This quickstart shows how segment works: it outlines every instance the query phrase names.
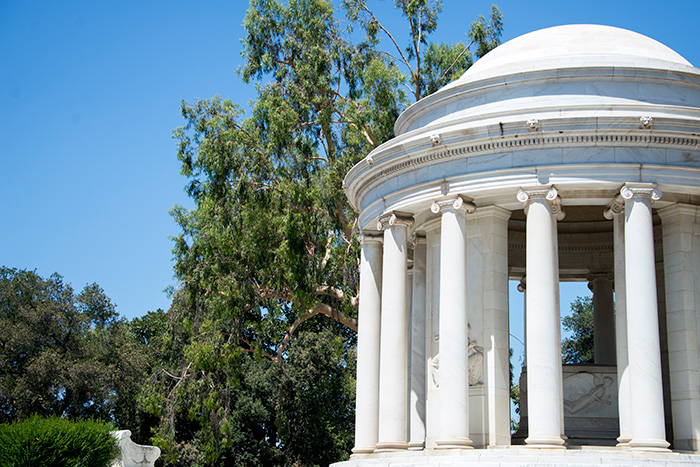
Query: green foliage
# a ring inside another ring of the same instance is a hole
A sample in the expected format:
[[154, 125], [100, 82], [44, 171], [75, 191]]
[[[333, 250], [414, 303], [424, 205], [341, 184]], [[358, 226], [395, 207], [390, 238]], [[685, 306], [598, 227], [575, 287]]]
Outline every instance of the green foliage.
[[400, 46], [363, 0], [343, 0], [340, 15], [331, 2], [322, 0], [252, 0], [245, 19], [244, 62], [239, 72], [245, 82], [256, 82], [258, 96], [247, 116], [233, 101], [217, 98], [182, 104], [183, 127], [174, 130], [183, 175], [188, 178], [187, 191], [196, 205], [192, 211], [177, 205], [171, 212], [182, 233], [174, 239], [175, 271], [182, 285], [175, 291], [162, 336], [148, 338], [149, 323], [135, 323], [133, 328], [159, 356], [161, 368], [152, 375], [140, 398], [141, 405], [160, 422], [152, 441], [162, 447], [166, 465], [322, 465], [347, 457], [352, 444], [356, 316], [359, 248], [355, 213], [342, 192], [342, 181], [348, 170], [381, 143], [393, 137], [393, 125], [401, 110], [465, 71], [479, 53], [497, 44], [501, 32], [500, 15], [494, 7], [491, 24], [478, 18], [470, 33], [472, 44], [432, 44], [427, 40], [438, 24], [439, 1], [396, 1], [398, 13], [405, 18], [411, 39], [407, 50]]
[[0, 465], [7, 467], [109, 467], [119, 454], [117, 440], [110, 434], [114, 429], [111, 425], [94, 421], [73, 422], [55, 417], [45, 418], [33, 416], [28, 419], [10, 424], [0, 424]]
[[[509, 369], [510, 391], [510, 398], [515, 408], [515, 412], [519, 417], [520, 413], [520, 390], [519, 383], [515, 383], [512, 360], [513, 354], [513, 350], [511, 347], [509, 350]], [[519, 419], [517, 421], [511, 417], [511, 433], [515, 433], [519, 428], [520, 424]]]
[[46, 280], [31, 271], [1, 267], [0, 272], [0, 356], [0, 422], [8, 422], [37, 414], [45, 416], [53, 415], [78, 419], [93, 418], [113, 422], [119, 426], [135, 428], [143, 423], [143, 416], [134, 403], [138, 391], [148, 372], [147, 360], [144, 350], [131, 336], [126, 321], [118, 317], [113, 304], [97, 284], [87, 285], [79, 295], [56, 273]]
[[588, 297], [577, 297], [575, 301], [571, 303], [571, 307], [572, 313], [562, 319], [563, 328], [573, 334], [562, 340], [562, 359], [565, 364], [594, 363], [593, 307], [592, 297]]

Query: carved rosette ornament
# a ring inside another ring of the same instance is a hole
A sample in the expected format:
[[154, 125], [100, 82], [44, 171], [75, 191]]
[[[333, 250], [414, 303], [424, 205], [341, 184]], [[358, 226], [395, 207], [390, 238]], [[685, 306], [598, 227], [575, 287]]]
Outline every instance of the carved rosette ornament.
[[655, 184], [626, 184], [620, 189], [620, 194], [624, 200], [629, 200], [635, 197], [646, 197], [653, 201], [661, 200], [662, 194], [661, 190], [657, 188]]
[[377, 230], [381, 231], [394, 226], [395, 225], [402, 225], [410, 228], [413, 224], [413, 218], [410, 216], [394, 212], [390, 212], [380, 216], [380, 217], [377, 223]]
[[544, 199], [548, 201], [551, 207], [552, 215], [554, 215], [559, 222], [565, 218], [565, 214], [561, 208], [561, 198], [558, 194], [558, 191], [553, 186], [541, 186], [543, 187], [522, 188], [519, 190], [516, 197], [521, 202], [525, 204], [525, 209], [526, 215], [529, 204], [532, 199]]
[[469, 199], [460, 195], [453, 198], [450, 198], [439, 200], [434, 201], [431, 206], [431, 211], [436, 214], [441, 212], [444, 209], [452, 209], [456, 210], [463, 209], [469, 214], [476, 212], [476, 205]]

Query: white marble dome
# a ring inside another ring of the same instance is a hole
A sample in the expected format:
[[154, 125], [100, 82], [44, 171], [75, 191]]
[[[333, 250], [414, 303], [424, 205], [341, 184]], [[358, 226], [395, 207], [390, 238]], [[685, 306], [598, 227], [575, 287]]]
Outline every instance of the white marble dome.
[[557, 26], [536, 31], [520, 36], [501, 45], [480, 59], [450, 86], [485, 78], [542, 69], [600, 66], [618, 66], [667, 69], [682, 69], [692, 66], [689, 62], [670, 48], [646, 36], [627, 30], [610, 26], [585, 24]]

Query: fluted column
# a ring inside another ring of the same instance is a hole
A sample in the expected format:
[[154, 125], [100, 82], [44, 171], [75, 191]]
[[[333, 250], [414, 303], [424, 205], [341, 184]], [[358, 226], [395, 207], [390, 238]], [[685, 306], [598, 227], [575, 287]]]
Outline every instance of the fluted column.
[[556, 225], [553, 221], [553, 215], [560, 215], [558, 192], [554, 188], [545, 186], [519, 190], [518, 200], [526, 204], [527, 215], [526, 235], [527, 309], [527, 333], [526, 337], [527, 351], [528, 437], [525, 441], [528, 446], [540, 448], [561, 448], [564, 441], [562, 437], [562, 398], [560, 389], [561, 375], [561, 348], [557, 330], [559, 326], [558, 289], [558, 254], [555, 241]]
[[466, 214], [475, 210], [474, 205], [460, 197], [434, 202], [431, 209], [435, 213], [441, 212], [440, 286], [439, 310], [440, 314], [439, 331], [440, 336], [439, 347], [440, 360], [439, 373], [440, 401], [440, 427], [437, 448], [442, 449], [471, 448], [472, 442], [469, 437], [469, 392], [467, 350], [468, 346], [466, 280]]
[[624, 211], [624, 199], [618, 194], [603, 215], [608, 219], [613, 220], [614, 270], [615, 320], [615, 334], [618, 389], [618, 403], [620, 434], [618, 438], [618, 446], [628, 446], [631, 439], [631, 421], [630, 383], [628, 363], [628, 349], [627, 326], [625, 271], [625, 252], [624, 229], [625, 220]]
[[589, 274], [589, 288], [593, 294], [593, 321], [594, 343], [594, 363], [600, 365], [615, 365], [615, 345], [614, 299], [612, 279], [607, 273]]
[[373, 452], [378, 439], [379, 393], [380, 328], [382, 277], [382, 241], [381, 236], [361, 235], [360, 286], [358, 317], [358, 336], [356, 394], [355, 446], [352, 453], [360, 454]]
[[426, 342], [426, 237], [417, 235], [414, 240], [412, 287], [411, 340], [411, 363], [409, 413], [409, 449], [421, 449], [425, 446], [426, 428], [426, 360], [425, 356]]
[[661, 197], [661, 192], [651, 184], [626, 184], [620, 192], [625, 201], [625, 253], [626, 301], [628, 340], [628, 352], [631, 390], [632, 438], [629, 442], [630, 448], [644, 450], [665, 450], [670, 445], [665, 439], [665, 432], [657, 296], [651, 202]]
[[375, 449], [379, 451], [399, 450], [408, 448], [407, 437], [407, 387], [408, 383], [407, 372], [408, 357], [407, 340], [408, 333], [407, 324], [407, 243], [408, 227], [413, 223], [410, 217], [390, 213], [381, 217], [377, 228], [384, 231], [383, 265], [382, 270], [381, 329], [378, 442]]

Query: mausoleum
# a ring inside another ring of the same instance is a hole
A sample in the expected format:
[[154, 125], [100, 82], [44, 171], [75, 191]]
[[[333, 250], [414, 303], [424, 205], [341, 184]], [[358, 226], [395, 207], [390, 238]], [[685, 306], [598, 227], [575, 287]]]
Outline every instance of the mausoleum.
[[[509, 41], [481, 58], [460, 78], [408, 108], [395, 123], [395, 137], [373, 151], [347, 174], [343, 188], [359, 215], [362, 251], [360, 274], [356, 434], [352, 460], [336, 465], [449, 465], [465, 463], [497, 465], [586, 463], [636, 465], [643, 460], [661, 465], [700, 465], [700, 105], [700, 70], [663, 44], [631, 31], [599, 25], [569, 25], [540, 30]], [[587, 281], [594, 297], [595, 364], [561, 365], [559, 284], [563, 281]], [[521, 380], [523, 412], [520, 431], [511, 436], [509, 396], [509, 280], [519, 281], [525, 305], [525, 366]]]

